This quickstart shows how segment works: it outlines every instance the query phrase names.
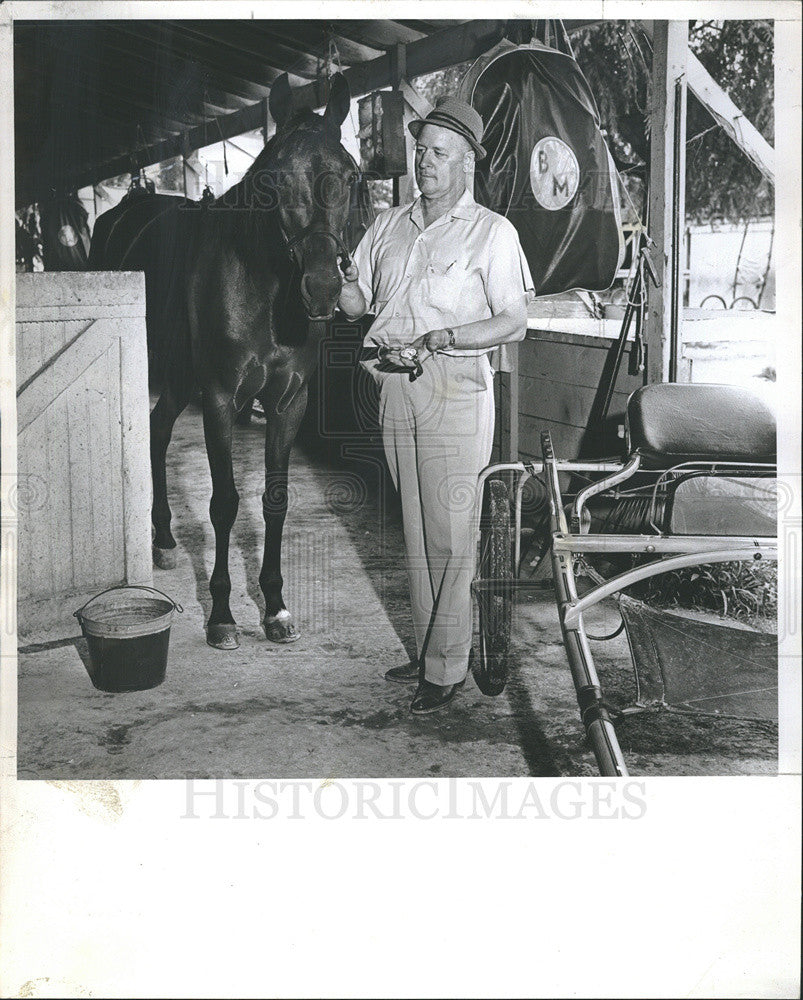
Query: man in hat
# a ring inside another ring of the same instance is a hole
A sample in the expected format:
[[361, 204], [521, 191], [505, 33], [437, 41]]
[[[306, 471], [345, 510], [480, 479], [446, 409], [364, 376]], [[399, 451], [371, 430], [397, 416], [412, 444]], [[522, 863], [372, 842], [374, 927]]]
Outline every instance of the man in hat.
[[469, 104], [455, 98], [445, 98], [422, 120], [411, 121], [409, 128], [416, 141], [415, 174], [421, 196], [411, 205], [397, 207], [380, 214], [365, 233], [344, 276], [340, 307], [352, 321], [371, 309], [375, 314], [361, 361], [379, 383], [381, 423], [385, 453], [394, 483], [400, 493], [417, 660], [386, 672], [389, 681], [418, 684], [410, 709], [416, 715], [445, 708], [463, 685], [467, 673], [472, 636], [471, 582], [474, 570], [473, 514], [478, 472], [490, 461], [494, 423], [493, 372], [488, 355], [494, 347], [525, 338], [526, 302], [533, 283], [514, 227], [503, 217], [477, 204], [467, 188], [475, 158], [484, 158], [482, 118]]

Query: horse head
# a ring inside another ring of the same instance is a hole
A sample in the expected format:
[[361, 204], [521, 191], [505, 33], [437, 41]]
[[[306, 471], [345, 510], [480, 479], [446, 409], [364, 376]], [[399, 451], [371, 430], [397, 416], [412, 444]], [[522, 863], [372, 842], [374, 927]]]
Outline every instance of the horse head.
[[340, 73], [332, 76], [328, 103], [322, 116], [308, 110], [294, 112], [291, 88], [285, 74], [276, 81], [270, 90], [269, 107], [277, 126], [276, 134], [266, 150], [265, 170], [275, 186], [275, 210], [286, 249], [300, 271], [300, 291], [304, 308], [310, 320], [330, 319], [343, 286], [337, 258], [347, 261], [349, 255], [343, 239], [353, 203], [352, 192], [359, 179], [358, 165], [341, 144], [340, 128], [349, 110], [350, 95], [348, 83]]

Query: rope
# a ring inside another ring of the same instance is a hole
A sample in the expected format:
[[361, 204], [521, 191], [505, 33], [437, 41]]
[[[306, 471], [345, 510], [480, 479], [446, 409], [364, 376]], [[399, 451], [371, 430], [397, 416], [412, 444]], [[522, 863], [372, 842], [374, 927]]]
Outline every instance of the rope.
[[[226, 140], [223, 134], [219, 116], [214, 118], [217, 125], [222, 143], [224, 167], [224, 175], [228, 176], [229, 172], [227, 160]], [[205, 87], [204, 94], [206, 103], [211, 103], [207, 89]]]

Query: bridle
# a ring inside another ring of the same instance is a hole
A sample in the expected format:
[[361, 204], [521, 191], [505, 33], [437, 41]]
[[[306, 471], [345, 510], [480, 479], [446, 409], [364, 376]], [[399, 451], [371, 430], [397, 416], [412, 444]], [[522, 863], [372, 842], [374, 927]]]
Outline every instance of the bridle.
[[289, 239], [282, 228], [282, 235], [284, 239], [286, 248], [292, 261], [300, 268], [301, 262], [297, 253], [298, 248], [309, 236], [318, 235], [330, 238], [334, 243], [341, 257], [340, 267], [343, 272], [351, 265], [350, 256], [347, 248], [342, 239], [334, 232], [326, 228], [316, 227], [316, 223], [312, 223], [300, 233]]

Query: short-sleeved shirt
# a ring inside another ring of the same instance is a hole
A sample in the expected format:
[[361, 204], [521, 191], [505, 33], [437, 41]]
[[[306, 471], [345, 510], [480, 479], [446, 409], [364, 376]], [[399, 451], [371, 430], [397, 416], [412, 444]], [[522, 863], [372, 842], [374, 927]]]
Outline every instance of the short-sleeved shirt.
[[[425, 228], [420, 198], [410, 205], [390, 209], [377, 216], [352, 256], [359, 270], [359, 287], [376, 317], [365, 342], [392, 346], [403, 346], [430, 331], [489, 319], [533, 291], [533, 281], [515, 229], [507, 219], [476, 203], [467, 189], [451, 210]], [[448, 351], [459, 356], [485, 354], [493, 348]]]

